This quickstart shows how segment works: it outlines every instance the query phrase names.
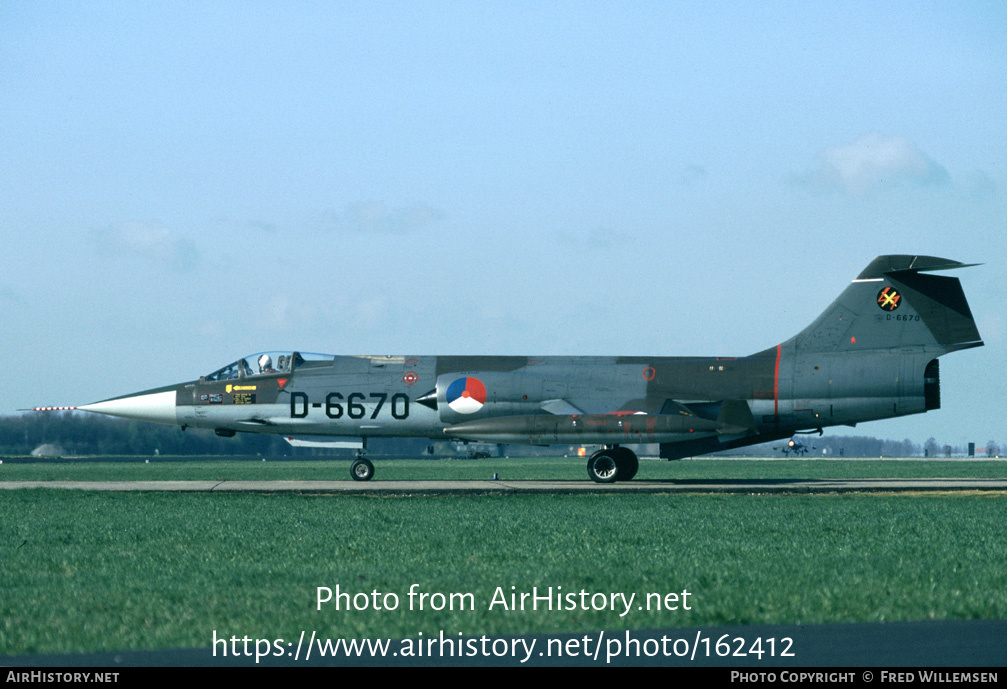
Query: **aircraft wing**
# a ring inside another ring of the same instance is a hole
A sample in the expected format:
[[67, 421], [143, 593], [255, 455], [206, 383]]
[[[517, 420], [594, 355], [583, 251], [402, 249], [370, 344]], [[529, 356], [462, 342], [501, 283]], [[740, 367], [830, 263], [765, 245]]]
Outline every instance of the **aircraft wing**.
[[357, 449], [363, 448], [363, 443], [360, 437], [342, 436], [303, 435], [301, 436], [285, 436], [284, 440], [293, 447], [327, 448], [332, 449], [340, 448]]
[[551, 414], [560, 416], [565, 415], [584, 415], [584, 411], [564, 399], [552, 399], [541, 402], [541, 408]]

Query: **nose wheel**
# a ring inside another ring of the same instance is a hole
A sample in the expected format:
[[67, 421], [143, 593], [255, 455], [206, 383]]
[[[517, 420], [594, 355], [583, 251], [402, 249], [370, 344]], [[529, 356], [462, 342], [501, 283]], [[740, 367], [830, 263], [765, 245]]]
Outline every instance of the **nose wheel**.
[[588, 461], [587, 468], [590, 479], [599, 483], [610, 483], [632, 479], [637, 473], [639, 466], [639, 460], [635, 453], [627, 448], [616, 446], [600, 450], [592, 454]]

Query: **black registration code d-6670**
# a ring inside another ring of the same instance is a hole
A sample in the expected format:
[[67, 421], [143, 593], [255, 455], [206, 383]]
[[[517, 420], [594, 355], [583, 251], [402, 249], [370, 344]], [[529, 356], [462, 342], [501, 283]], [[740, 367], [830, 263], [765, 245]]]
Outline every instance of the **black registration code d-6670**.
[[[307, 393], [293, 392], [290, 396], [290, 418], [305, 418], [308, 414], [309, 406], [320, 408], [324, 406], [326, 417], [333, 419], [340, 419], [344, 417], [352, 419], [377, 419], [383, 408], [387, 407], [392, 417], [399, 420], [406, 419], [409, 415], [409, 396], [403, 393], [390, 394], [381, 392], [366, 393], [362, 392], [353, 392], [345, 394], [338, 392], [331, 392], [326, 395], [324, 404], [319, 402], [310, 403]], [[370, 410], [365, 402], [369, 402], [373, 406]]]

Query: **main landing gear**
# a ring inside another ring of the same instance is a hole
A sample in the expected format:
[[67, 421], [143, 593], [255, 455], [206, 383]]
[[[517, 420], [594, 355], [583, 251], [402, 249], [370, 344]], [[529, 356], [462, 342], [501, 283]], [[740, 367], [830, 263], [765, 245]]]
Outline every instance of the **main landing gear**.
[[350, 471], [353, 481], [368, 481], [373, 478], [375, 471], [373, 464], [363, 456], [366, 451], [366, 437], [363, 441], [363, 446], [357, 452], [356, 458], [351, 465]]
[[637, 473], [639, 466], [639, 461], [637, 455], [627, 448], [616, 446], [607, 446], [592, 454], [587, 463], [588, 476], [594, 481], [600, 483], [613, 483], [617, 481], [631, 480]]
[[364, 458], [358, 458], [352, 463], [350, 471], [353, 480], [358, 481], [369, 481], [374, 475], [374, 466], [370, 461]]
[[353, 463], [349, 465], [349, 473], [353, 478], [353, 480], [371, 480], [375, 474], [375, 466], [369, 459], [361, 458], [353, 460]]

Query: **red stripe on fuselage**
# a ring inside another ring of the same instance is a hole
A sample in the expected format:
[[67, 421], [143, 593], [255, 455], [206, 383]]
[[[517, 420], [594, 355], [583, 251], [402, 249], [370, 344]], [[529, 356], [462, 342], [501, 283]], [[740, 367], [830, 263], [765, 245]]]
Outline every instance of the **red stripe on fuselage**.
[[778, 344], [777, 348], [774, 378], [774, 415], [778, 415], [779, 391], [779, 378], [782, 344]]

